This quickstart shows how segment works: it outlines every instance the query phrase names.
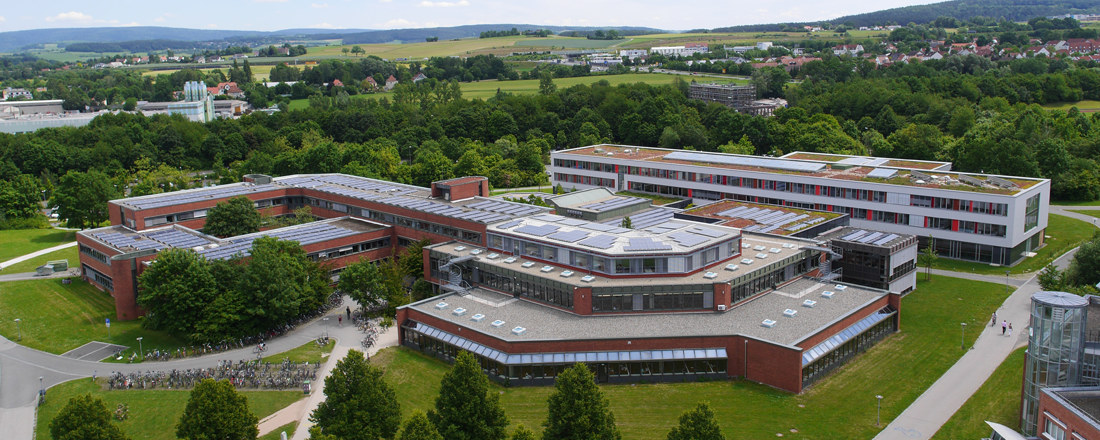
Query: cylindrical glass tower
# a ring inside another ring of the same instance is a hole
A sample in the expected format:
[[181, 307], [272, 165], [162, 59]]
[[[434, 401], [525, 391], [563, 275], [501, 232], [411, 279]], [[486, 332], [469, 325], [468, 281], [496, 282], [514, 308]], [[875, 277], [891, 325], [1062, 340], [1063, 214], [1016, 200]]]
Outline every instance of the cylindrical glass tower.
[[1081, 361], [1085, 339], [1085, 329], [1088, 300], [1080, 296], [1063, 292], [1043, 291], [1032, 295], [1031, 322], [1029, 333], [1029, 345], [1026, 356], [1023, 386], [1021, 426], [1025, 436], [1033, 437], [1037, 435], [1037, 415], [1041, 388], [1078, 385], [1081, 381]]

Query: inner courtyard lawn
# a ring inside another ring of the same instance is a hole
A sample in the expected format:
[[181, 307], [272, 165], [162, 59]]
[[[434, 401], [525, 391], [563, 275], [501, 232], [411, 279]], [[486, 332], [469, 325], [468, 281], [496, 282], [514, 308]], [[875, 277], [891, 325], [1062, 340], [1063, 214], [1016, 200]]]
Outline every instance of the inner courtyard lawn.
[[[851, 361], [800, 395], [795, 395], [755, 383], [741, 380], [627, 385], [601, 385], [625, 439], [663, 439], [678, 420], [679, 415], [704, 400], [710, 403], [727, 438], [772, 438], [781, 433], [786, 438], [811, 439], [870, 439], [882, 428], [875, 427], [876, 395], [882, 395], [882, 421], [884, 426], [910, 404], [961, 357], [959, 323], [967, 322], [969, 328], [979, 328], [1008, 295], [1002, 285], [938, 276], [929, 281], [919, 281], [917, 290], [902, 300], [901, 331]], [[414, 410], [426, 410], [432, 407], [439, 388], [440, 379], [449, 367], [443, 362], [407, 348], [390, 348], [372, 357], [372, 363], [386, 367], [386, 379], [394, 386], [406, 417]], [[513, 426], [521, 423], [538, 432], [546, 416], [546, 399], [552, 391], [551, 387], [505, 387], [492, 385], [492, 392], [502, 393], [501, 401]], [[979, 332], [965, 333], [967, 345], [972, 345]]]

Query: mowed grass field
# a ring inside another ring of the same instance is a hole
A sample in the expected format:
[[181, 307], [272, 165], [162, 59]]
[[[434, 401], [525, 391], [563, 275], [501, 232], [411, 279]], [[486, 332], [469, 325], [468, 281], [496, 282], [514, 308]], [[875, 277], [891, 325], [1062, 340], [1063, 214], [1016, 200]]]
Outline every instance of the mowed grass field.
[[[113, 412], [119, 403], [127, 405], [129, 410], [129, 418], [123, 422], [111, 421], [118, 424], [129, 438], [147, 440], [176, 440], [176, 425], [186, 406], [191, 393], [186, 390], [143, 390], [105, 391], [102, 386], [103, 378], [98, 385], [89, 379], [78, 379], [49, 388], [46, 403], [38, 409], [36, 437], [40, 439], [50, 439], [49, 424], [72, 397], [89, 394], [104, 401], [109, 411]], [[248, 400], [248, 409], [260, 419], [264, 418], [304, 397], [300, 391], [240, 391]]]
[[[657, 440], [665, 438], [669, 429], [677, 423], [679, 415], [702, 401], [709, 402], [725, 435], [731, 439], [793, 438], [798, 439], [870, 439], [883, 428], [875, 427], [876, 395], [882, 395], [882, 420], [885, 425], [907, 407], [963, 355], [959, 345], [959, 322], [967, 322], [970, 328], [980, 327], [1008, 295], [1002, 285], [938, 276], [929, 281], [918, 281], [918, 290], [903, 298], [901, 331], [887, 338], [867, 352], [853, 359], [799, 396], [751, 382], [740, 380], [628, 385], [600, 385], [625, 439]], [[372, 362], [386, 368], [385, 378], [395, 388], [405, 418], [413, 411], [432, 408], [439, 389], [440, 379], [450, 366], [443, 362], [407, 348], [390, 348], [372, 357]], [[490, 392], [501, 393], [501, 403], [513, 426], [521, 423], [538, 433], [546, 416], [546, 401], [553, 387], [503, 387], [492, 384]], [[970, 346], [979, 334], [972, 331], [964, 335]]]
[[1071, 102], [1062, 102], [1045, 104], [1041, 107], [1051, 110], [1068, 110], [1075, 107], [1082, 112], [1095, 111], [1100, 110], [1100, 101], [1090, 100], [1081, 100], [1083, 101]]
[[79, 268], [79, 250], [77, 246], [73, 246], [68, 248], [56, 251], [21, 262], [8, 267], [4, 268], [3, 273], [9, 274], [20, 273], [34, 272], [37, 267], [45, 264], [49, 261], [64, 260], [68, 260], [69, 268]]
[[[599, 75], [584, 77], [562, 78], [553, 80], [559, 89], [571, 87], [579, 84], [590, 85], [606, 79], [612, 86], [642, 82], [654, 85], [671, 84], [676, 77], [680, 77], [687, 81], [694, 79], [700, 82], [731, 83], [746, 84], [747, 80], [721, 77], [644, 73], [634, 73], [618, 75]], [[505, 81], [486, 80], [478, 82], [461, 83], [463, 98], [469, 99], [480, 98], [484, 99], [494, 96], [499, 88], [501, 92], [517, 94], [537, 94], [539, 89], [539, 80], [527, 80]], [[392, 93], [363, 94], [352, 97], [359, 99], [379, 99], [385, 97], [392, 99]], [[307, 99], [291, 100], [290, 109], [300, 109], [307, 108], [309, 104]]]
[[65, 243], [75, 241], [75, 231], [55, 229], [39, 229], [35, 230], [6, 230], [0, 231], [0, 262]]
[[992, 375], [979, 389], [940, 429], [931, 439], [936, 440], [971, 439], [986, 438], [992, 429], [984, 422], [987, 420], [1018, 430], [1020, 424], [1019, 413], [1026, 347], [1021, 347], [1008, 356]]
[[[184, 65], [180, 68], [161, 70], [149, 70], [141, 72], [143, 76], [155, 76], [165, 74], [169, 74], [180, 71], [185, 68], [207, 70], [220, 69], [224, 73], [228, 73], [228, 69], [232, 67], [231, 65], [202, 65], [201, 69], [199, 65], [194, 64], [192, 65]], [[252, 65], [253, 62], [267, 62], [270, 60], [281, 60], [277, 58], [259, 58], [261, 59], [250, 60], [250, 67], [256, 80], [259, 81], [267, 81], [274, 66], [275, 65]], [[239, 62], [238, 65], [243, 65], [243, 62]], [[214, 86], [217, 84], [209, 85], [208, 86]]]
[[[100, 341], [137, 348], [139, 344], [135, 338], [144, 337], [141, 346], [147, 350], [158, 348], [173, 350], [186, 345], [183, 341], [169, 336], [162, 332], [143, 329], [140, 320], [121, 321], [117, 319], [114, 299], [108, 294], [77, 278], [71, 278], [71, 284], [63, 284], [61, 279], [0, 282], [0, 335], [15, 342], [21, 333], [22, 345], [58, 355], [92, 341]], [[105, 318], [111, 318], [110, 335], [105, 325]], [[14, 319], [20, 319], [21, 323], [17, 325]]]
[[[366, 55], [372, 55], [391, 60], [402, 58], [418, 59], [445, 56], [465, 56], [472, 55], [484, 50], [523, 46], [515, 49], [517, 51], [531, 51], [531, 46], [546, 47], [554, 46], [581, 47], [579, 42], [598, 41], [579, 38], [557, 37], [540, 38], [518, 36], [514, 37], [499, 37], [482, 39], [472, 38], [431, 42], [416, 42], [405, 44], [391, 43], [358, 45], [366, 51]], [[339, 45], [311, 48], [300, 59], [351, 58], [350, 54], [346, 57], [342, 52], [343, 48], [352, 48], [354, 44]]]

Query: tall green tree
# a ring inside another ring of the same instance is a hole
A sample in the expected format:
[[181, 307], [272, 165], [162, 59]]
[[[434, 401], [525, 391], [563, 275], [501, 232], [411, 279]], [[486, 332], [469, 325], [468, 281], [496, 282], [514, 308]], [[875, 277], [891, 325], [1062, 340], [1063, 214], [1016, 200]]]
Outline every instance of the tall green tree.
[[18, 218], [23, 219], [32, 217], [38, 214], [40, 206], [39, 202], [42, 196], [39, 180], [30, 175], [21, 174], [10, 180], [0, 180], [0, 218]]
[[50, 201], [50, 208], [57, 208], [60, 219], [64, 220], [67, 227], [84, 229], [97, 226], [109, 219], [108, 201], [116, 198], [119, 193], [114, 183], [108, 176], [101, 172], [93, 170], [85, 173], [71, 170], [61, 177]]
[[233, 385], [227, 380], [204, 379], [192, 390], [187, 404], [176, 427], [176, 436], [182, 439], [193, 440], [240, 439], [255, 439], [258, 435], [258, 417], [249, 410], [247, 398], [236, 391]]
[[671, 430], [666, 438], [669, 440], [725, 440], [720, 427], [715, 419], [713, 412], [707, 403], [703, 402], [698, 404], [695, 408], [682, 414], [679, 419], [679, 425]]
[[444, 438], [423, 412], [419, 411], [415, 411], [403, 425], [398, 440], [443, 440]]
[[535, 440], [535, 434], [531, 430], [527, 428], [522, 424], [521, 424], [516, 427], [511, 437], [511, 440]]
[[49, 432], [52, 440], [129, 440], [121, 428], [111, 420], [111, 414], [102, 399], [93, 397], [89, 394], [72, 397], [49, 424]]
[[311, 414], [310, 420], [320, 427], [323, 433], [333, 435], [343, 440], [363, 440], [394, 439], [401, 422], [400, 405], [393, 390], [383, 379], [383, 371], [368, 364], [362, 353], [356, 350], [350, 350], [347, 356], [339, 361], [325, 381], [324, 391], [326, 398]]
[[424, 278], [424, 262], [423, 249], [431, 244], [431, 240], [427, 237], [416, 242], [411, 243], [400, 256], [398, 262], [402, 276], [414, 279]]
[[543, 95], [551, 95], [556, 92], [557, 88], [553, 80], [553, 73], [546, 71], [540, 73], [539, 93]]
[[228, 237], [258, 232], [262, 224], [262, 216], [251, 200], [244, 196], [236, 196], [225, 202], [218, 203], [215, 207], [208, 210], [203, 232], [209, 235], [220, 237]]
[[1066, 272], [1066, 279], [1068, 284], [1083, 286], [1096, 286], [1100, 281], [1100, 233], [1096, 233], [1091, 240], [1082, 243], [1070, 264]]
[[629, 216], [627, 216], [623, 218], [621, 222], [620, 227], [628, 229], [633, 229], [632, 221], [631, 220]]
[[205, 317], [207, 306], [217, 297], [216, 282], [206, 259], [187, 249], [170, 248], [158, 254], [150, 266], [139, 275], [138, 280], [140, 289], [137, 302], [147, 313], [143, 325], [151, 329], [164, 330], [173, 335], [194, 338], [199, 324]]
[[356, 302], [369, 309], [375, 308], [385, 304], [394, 293], [395, 287], [388, 283], [378, 264], [365, 259], [361, 260], [348, 264], [340, 274], [339, 289], [347, 294]]
[[927, 245], [918, 256], [918, 265], [925, 267], [926, 281], [931, 279], [931, 270], [937, 263], [938, 255], [933, 245], [934, 240], [930, 235], [928, 238]]
[[440, 392], [435, 402], [435, 409], [428, 412], [428, 417], [444, 437], [449, 440], [502, 440], [507, 438], [506, 428], [509, 422], [499, 401], [499, 394], [490, 392], [488, 379], [481, 369], [473, 354], [463, 351], [457, 356], [455, 364], [442, 378]]
[[315, 279], [318, 274], [314, 267], [318, 264], [311, 261], [297, 242], [278, 239], [274, 237], [260, 237], [252, 242], [250, 259], [238, 284], [236, 291], [241, 295], [245, 316], [249, 322], [254, 323], [253, 331], [261, 331], [283, 322], [309, 309], [315, 308], [320, 305], [318, 300], [328, 296], [328, 287], [322, 272], [320, 283]]
[[577, 440], [581, 439], [604, 440], [618, 440], [622, 437], [615, 424], [614, 416], [609, 407], [609, 401], [602, 394], [595, 382], [593, 373], [583, 364], [575, 364], [557, 377], [554, 392], [548, 397], [548, 418], [544, 423], [543, 440]]

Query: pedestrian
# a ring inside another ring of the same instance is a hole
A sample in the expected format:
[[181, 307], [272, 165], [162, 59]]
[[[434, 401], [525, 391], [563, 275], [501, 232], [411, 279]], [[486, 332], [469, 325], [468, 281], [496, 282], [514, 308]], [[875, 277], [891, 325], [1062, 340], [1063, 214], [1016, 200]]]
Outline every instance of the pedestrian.
[[338, 323], [341, 328], [342, 326], [342, 320], [343, 316], [338, 316]]
[[97, 377], [97, 371], [95, 370], [94, 369], [92, 378], [93, 382], [95, 382]]
[[1006, 320], [1003, 320], [1001, 326], [1002, 324], [1002, 336], [1006, 333], [1008, 324]]
[[993, 312], [992, 317], [991, 326], [995, 326], [996, 324], [997, 316], [995, 312]]
[[351, 312], [350, 307], [349, 305], [346, 309], [346, 313], [349, 320], [350, 322], [350, 314]]
[[1012, 333], [1012, 325], [1010, 322], [1008, 325], [1008, 331], [1007, 335], [1011, 337]]

